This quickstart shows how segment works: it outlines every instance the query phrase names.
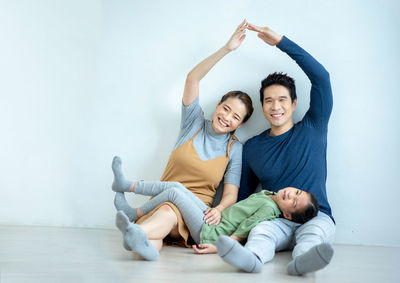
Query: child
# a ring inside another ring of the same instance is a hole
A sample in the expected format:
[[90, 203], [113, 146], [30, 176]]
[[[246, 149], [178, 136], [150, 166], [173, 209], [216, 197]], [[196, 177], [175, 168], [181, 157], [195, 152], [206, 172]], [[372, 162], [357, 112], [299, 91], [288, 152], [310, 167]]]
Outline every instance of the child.
[[[196, 196], [181, 184], [177, 182], [158, 182], [138, 181], [131, 184], [131, 191], [135, 193], [154, 197], [139, 208], [131, 208], [126, 201], [123, 192], [118, 192], [119, 183], [127, 182], [120, 171], [114, 174], [113, 190], [116, 190], [115, 205], [118, 210], [116, 221], [117, 226], [124, 235], [124, 246], [129, 250], [137, 250], [139, 245], [151, 245], [148, 241], [144, 232], [139, 225], [131, 223], [150, 211], [160, 204], [166, 202], [170, 202], [177, 206], [180, 211], [194, 241], [201, 249], [193, 245], [194, 253], [216, 253], [215, 243], [220, 235], [227, 235], [238, 241], [246, 239], [251, 229], [261, 222], [267, 220], [273, 220], [281, 215], [286, 219], [303, 224], [318, 214], [318, 200], [311, 193], [292, 187], [283, 188], [276, 193], [265, 190], [258, 192], [226, 209], [222, 213], [221, 222], [217, 225], [209, 225], [203, 222], [204, 212], [210, 208]], [[129, 237], [125, 236], [130, 229]]]

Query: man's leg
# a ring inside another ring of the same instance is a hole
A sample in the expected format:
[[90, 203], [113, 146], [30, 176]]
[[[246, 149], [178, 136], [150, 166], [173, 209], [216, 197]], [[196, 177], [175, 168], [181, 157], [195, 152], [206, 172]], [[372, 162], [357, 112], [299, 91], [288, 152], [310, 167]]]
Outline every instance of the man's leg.
[[319, 212], [317, 216], [298, 228], [295, 233], [295, 237], [296, 245], [292, 253], [293, 259], [287, 266], [287, 272], [292, 275], [301, 275], [310, 272], [316, 271], [323, 268], [329, 264], [334, 252], [331, 242], [333, 239], [335, 232], [335, 225], [329, 216], [321, 212]]
[[294, 232], [296, 225], [292, 222], [282, 219], [278, 219], [271, 221], [265, 221], [260, 223], [251, 230], [246, 244], [243, 248], [241, 244], [229, 237], [220, 237], [217, 242], [217, 247], [218, 253], [224, 261], [246, 272], [260, 272], [263, 264], [269, 261], [273, 258], [276, 251], [287, 249], [290, 247], [293, 241]]

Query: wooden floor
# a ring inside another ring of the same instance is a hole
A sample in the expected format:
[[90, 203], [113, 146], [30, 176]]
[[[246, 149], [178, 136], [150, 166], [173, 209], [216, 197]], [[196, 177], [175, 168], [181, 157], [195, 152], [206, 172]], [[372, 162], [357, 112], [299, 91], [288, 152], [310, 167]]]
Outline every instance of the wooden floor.
[[273, 261], [264, 265], [262, 273], [252, 274], [241, 272], [223, 262], [217, 255], [194, 255], [190, 249], [167, 247], [163, 248], [159, 260], [155, 262], [148, 262], [141, 260], [132, 253], [124, 250], [121, 244], [122, 238], [118, 230], [39, 227], [17, 226], [0, 226], [0, 283], [61, 282], [199, 282], [203, 283], [220, 282], [226, 283], [243, 282], [346, 282], [377, 282], [381, 283], [400, 282], [400, 248], [342, 245], [335, 245], [335, 255], [330, 265], [323, 270], [300, 277], [287, 276], [286, 271], [286, 265], [290, 260], [290, 252], [278, 253]]

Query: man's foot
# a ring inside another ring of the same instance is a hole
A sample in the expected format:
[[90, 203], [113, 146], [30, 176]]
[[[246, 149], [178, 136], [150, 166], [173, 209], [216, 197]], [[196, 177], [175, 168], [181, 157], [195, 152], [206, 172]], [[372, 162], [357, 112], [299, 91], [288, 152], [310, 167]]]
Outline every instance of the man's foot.
[[293, 275], [302, 275], [307, 273], [316, 271], [321, 269], [328, 265], [333, 255], [334, 251], [332, 244], [328, 243], [323, 243], [313, 247], [305, 253], [296, 257], [288, 264], [287, 269], [288, 274]]
[[256, 273], [261, 272], [262, 266], [261, 262], [256, 255], [249, 250], [244, 247], [238, 242], [230, 237], [224, 235], [219, 237], [216, 243], [218, 255], [227, 263], [236, 267], [244, 271], [249, 272]]
[[159, 253], [155, 247], [149, 242], [147, 235], [141, 228], [139, 225], [133, 224], [129, 221], [128, 217], [125, 215], [123, 211], [118, 211], [116, 218], [116, 225], [121, 232], [123, 233], [124, 237], [124, 247], [129, 249], [139, 254], [145, 259], [150, 261], [154, 261], [158, 259]]
[[112, 190], [116, 192], [130, 192], [132, 183], [126, 180], [122, 172], [121, 166], [122, 162], [120, 158], [121, 157], [115, 156], [113, 159], [112, 164], [112, 168], [114, 176], [114, 180], [112, 186]]

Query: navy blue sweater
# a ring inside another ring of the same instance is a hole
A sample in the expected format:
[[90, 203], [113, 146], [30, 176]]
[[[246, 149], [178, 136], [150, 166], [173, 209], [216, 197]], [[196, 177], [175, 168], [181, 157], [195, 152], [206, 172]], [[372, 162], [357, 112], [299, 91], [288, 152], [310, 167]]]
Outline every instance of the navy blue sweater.
[[255, 191], [257, 186], [260, 182], [263, 190], [276, 191], [285, 187], [292, 186], [313, 193], [318, 199], [321, 211], [327, 214], [333, 219], [331, 209], [327, 199], [326, 188], [327, 167], [326, 160], [328, 123], [333, 104], [331, 87], [329, 75], [325, 68], [303, 49], [284, 36], [277, 46], [280, 50], [287, 53], [301, 68], [311, 81], [310, 106], [302, 120], [294, 125], [290, 130], [280, 136], [269, 136], [270, 129], [248, 140], [244, 146], [243, 153], [241, 183], [239, 193], [239, 201], [246, 198]]

